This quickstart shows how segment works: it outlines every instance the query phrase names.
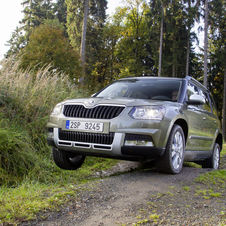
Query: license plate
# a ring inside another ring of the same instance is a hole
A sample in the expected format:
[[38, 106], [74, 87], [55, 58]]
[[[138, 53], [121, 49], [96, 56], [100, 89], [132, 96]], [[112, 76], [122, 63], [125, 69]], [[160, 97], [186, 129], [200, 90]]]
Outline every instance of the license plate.
[[103, 130], [103, 123], [86, 122], [76, 121], [67, 120], [66, 123], [66, 129], [80, 130], [91, 131], [97, 131], [102, 132]]

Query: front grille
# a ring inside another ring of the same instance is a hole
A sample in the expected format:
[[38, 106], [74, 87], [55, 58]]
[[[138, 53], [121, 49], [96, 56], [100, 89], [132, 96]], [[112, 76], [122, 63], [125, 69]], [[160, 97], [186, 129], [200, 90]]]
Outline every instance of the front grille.
[[91, 108], [86, 108], [82, 105], [65, 105], [64, 108], [63, 113], [66, 117], [83, 118], [102, 119], [111, 119], [116, 117], [123, 111], [124, 107], [114, 106], [99, 106], [89, 109]]
[[60, 140], [69, 141], [81, 142], [88, 143], [103, 144], [107, 145], [111, 145], [113, 142], [114, 137], [114, 133], [105, 134], [95, 133], [76, 132], [72, 131], [64, 131], [60, 129], [59, 130], [59, 138]]

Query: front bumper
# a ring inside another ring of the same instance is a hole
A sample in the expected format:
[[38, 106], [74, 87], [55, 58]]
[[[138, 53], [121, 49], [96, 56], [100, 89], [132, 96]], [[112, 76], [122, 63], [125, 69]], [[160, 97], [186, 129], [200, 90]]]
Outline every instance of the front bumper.
[[[131, 160], [134, 156], [134, 160], [138, 160], [144, 157], [149, 157], [153, 158], [162, 156], [166, 148], [159, 148], [152, 146], [141, 146], [143, 145], [134, 146], [130, 145], [126, 146], [125, 143], [125, 139], [131, 139], [129, 140], [137, 139], [142, 140], [143, 144], [145, 139], [149, 141], [151, 136], [143, 135], [137, 135], [136, 138], [132, 138], [125, 133], [119, 133], [115, 132], [113, 137], [112, 142], [106, 142], [106, 137], [101, 138], [101, 135], [94, 134], [94, 137], [86, 138], [85, 143], [83, 139], [79, 137], [74, 140], [74, 136], [70, 135], [69, 137], [60, 135], [62, 129], [54, 128], [51, 131], [51, 137], [48, 137], [47, 140], [48, 145], [52, 146], [57, 148], [65, 153], [73, 153], [91, 156], [106, 157], [120, 159], [126, 159]], [[82, 136], [80, 132], [78, 136]]]

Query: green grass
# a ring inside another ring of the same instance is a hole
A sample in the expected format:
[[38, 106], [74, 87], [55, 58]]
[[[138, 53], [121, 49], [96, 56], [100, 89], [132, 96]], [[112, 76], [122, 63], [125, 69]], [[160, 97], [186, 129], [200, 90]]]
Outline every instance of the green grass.
[[75, 171], [68, 171], [60, 169], [54, 164], [51, 153], [51, 149], [46, 143], [47, 132], [46, 131], [46, 125], [50, 113], [56, 104], [67, 99], [91, 96], [88, 91], [71, 82], [65, 75], [53, 73], [48, 71], [48, 66], [39, 71], [35, 74], [31, 71], [22, 71], [18, 69], [19, 62], [12, 59], [8, 59], [2, 63], [0, 71], [0, 175], [0, 224], [7, 223], [17, 224], [22, 220], [28, 220], [33, 218], [37, 212], [56, 208], [60, 205], [67, 202], [71, 197], [76, 197], [79, 185], [94, 179], [92, 175], [97, 171], [109, 169], [118, 162], [115, 160], [87, 157], [82, 167]]
[[[74, 199], [79, 191], [79, 185], [87, 182], [90, 180], [94, 180], [93, 173], [100, 170], [105, 170], [110, 168], [118, 162], [115, 160], [88, 157], [83, 165], [79, 170], [73, 171], [55, 170], [55, 175], [52, 174], [53, 179], [52, 183], [43, 183], [29, 180], [22, 183], [13, 188], [14, 187], [9, 188], [5, 186], [0, 187], [0, 223], [12, 223], [16, 224], [20, 222], [20, 220], [28, 220], [33, 219], [38, 212], [48, 210], [54, 210], [60, 205], [67, 203], [73, 197]], [[53, 168], [55, 167], [53, 164]]]

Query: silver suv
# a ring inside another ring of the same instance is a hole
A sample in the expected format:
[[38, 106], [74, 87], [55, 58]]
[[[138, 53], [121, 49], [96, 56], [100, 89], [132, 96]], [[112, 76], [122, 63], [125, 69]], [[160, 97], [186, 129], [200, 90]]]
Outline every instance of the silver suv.
[[175, 174], [181, 172], [184, 161], [193, 161], [200, 164], [206, 168], [218, 169], [220, 161], [220, 153], [223, 141], [221, 128], [213, 98], [207, 89], [194, 79], [190, 77], [182, 78], [144, 77], [132, 77], [118, 80], [100, 91], [90, 98], [82, 99], [74, 99], [65, 101], [56, 105], [47, 124], [48, 134], [47, 142], [52, 148], [53, 159], [58, 167], [69, 170], [74, 170], [80, 167], [83, 163], [86, 156], [94, 156], [136, 161], [145, 161], [154, 160], [156, 169], [160, 172]]

